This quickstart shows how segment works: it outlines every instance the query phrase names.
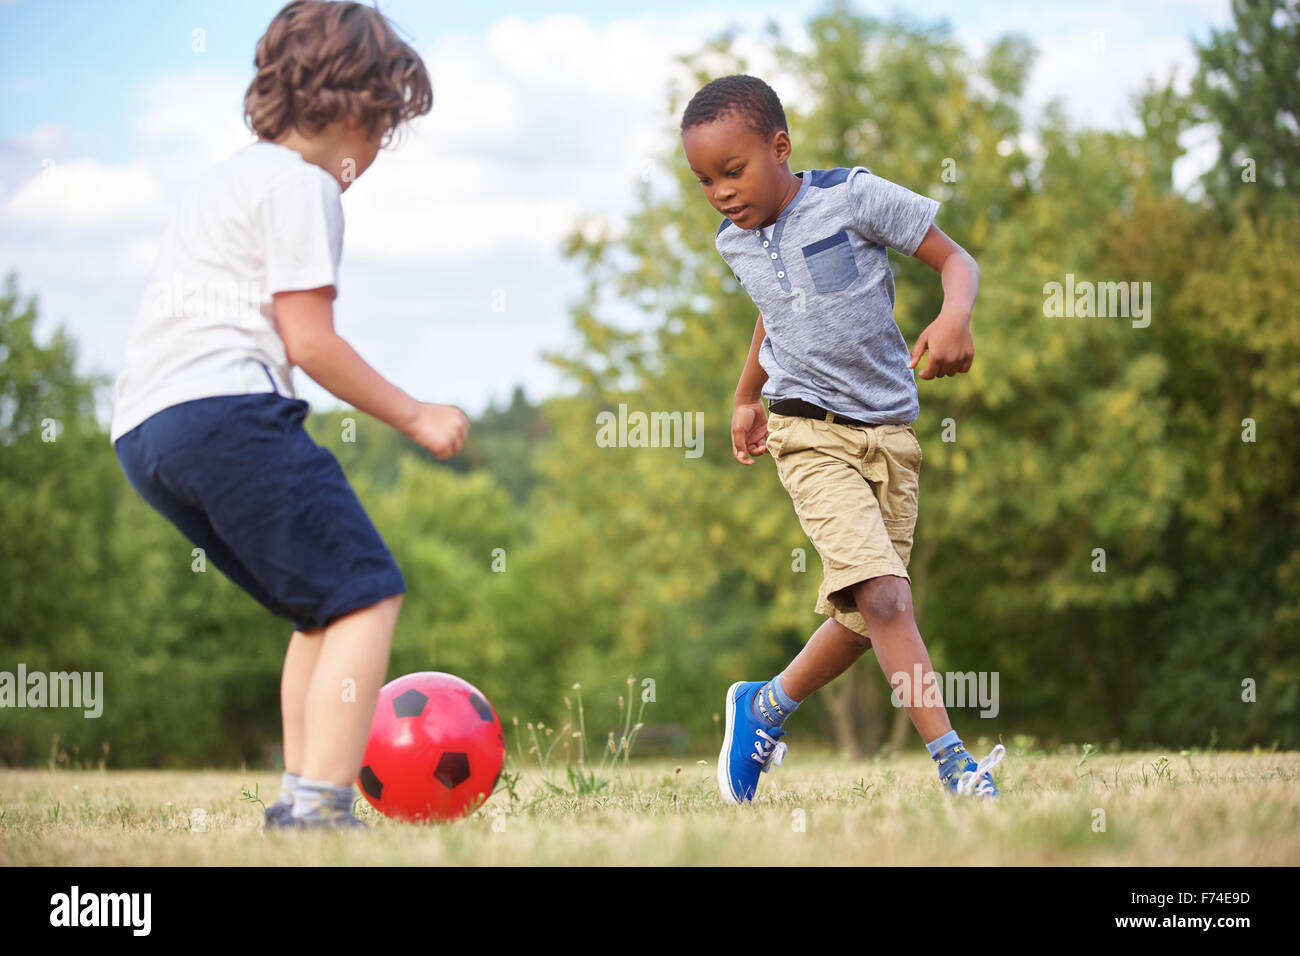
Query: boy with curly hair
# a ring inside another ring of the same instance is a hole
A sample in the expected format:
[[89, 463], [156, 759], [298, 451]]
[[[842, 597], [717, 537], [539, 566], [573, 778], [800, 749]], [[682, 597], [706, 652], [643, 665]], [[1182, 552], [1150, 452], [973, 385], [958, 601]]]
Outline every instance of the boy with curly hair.
[[[727, 690], [724, 741], [718, 765], [718, 782], [724, 801], [752, 802], [762, 772], [783, 760], [783, 722], [807, 696], [837, 677], [871, 648], [891, 684], [899, 691], [916, 675], [934, 687], [930, 660], [914, 619], [907, 569], [917, 511], [921, 449], [911, 424], [920, 410], [912, 371], [928, 349], [923, 379], [967, 372], [974, 357], [969, 321], [978, 287], [976, 262], [933, 224], [939, 203], [857, 167], [790, 173], [791, 138], [777, 93], [759, 78], [737, 75], [713, 80], [698, 91], [684, 111], [681, 127], [685, 155], [711, 205], [725, 216], [716, 235], [716, 248], [760, 311], [748, 356], [737, 387], [732, 424], [733, 454], [743, 465], [769, 450], [803, 528], [821, 557], [825, 572], [816, 611], [829, 616], [787, 668], [769, 681], [738, 681]], [[903, 702], [950, 792], [995, 797], [998, 792], [988, 771], [1006, 752], [1000, 743], [979, 765], [967, 754], [942, 705], [909, 696]], [[887, 246], [916, 257], [941, 274], [945, 297], [942, 310], [909, 351], [893, 316], [894, 289]]]
[[[111, 438], [123, 470], [135, 490], [203, 552], [212, 563], [265, 607], [295, 624], [282, 671], [281, 698], [285, 769], [280, 799], [265, 812], [267, 828], [364, 827], [352, 813], [353, 790], [387, 663], [405, 580], [330, 451], [315, 444], [302, 426], [310, 406], [295, 396], [290, 369], [298, 367], [338, 398], [404, 433], [442, 459], [459, 451], [469, 424], [459, 408], [419, 402], [375, 372], [333, 329], [343, 231], [342, 192], [369, 167], [396, 128], [430, 110], [433, 96], [425, 65], [378, 11], [361, 3], [294, 0], [277, 13], [255, 50], [255, 74], [245, 96], [245, 120], [258, 139], [203, 174], [174, 210], [127, 346], [125, 367], [117, 383]], [[355, 686], [355, 700], [344, 699], [344, 686]]]

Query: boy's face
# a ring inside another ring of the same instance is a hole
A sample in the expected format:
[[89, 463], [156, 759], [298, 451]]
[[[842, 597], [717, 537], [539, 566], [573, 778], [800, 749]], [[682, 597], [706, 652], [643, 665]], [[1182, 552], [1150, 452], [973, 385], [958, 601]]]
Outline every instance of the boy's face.
[[713, 122], [692, 126], [682, 134], [683, 146], [689, 164], [713, 207], [741, 228], [749, 229], [772, 224], [797, 188], [798, 180], [792, 177], [787, 165], [791, 150], [790, 138], [785, 130], [779, 130], [769, 139], [765, 139], [739, 115], [729, 112]]

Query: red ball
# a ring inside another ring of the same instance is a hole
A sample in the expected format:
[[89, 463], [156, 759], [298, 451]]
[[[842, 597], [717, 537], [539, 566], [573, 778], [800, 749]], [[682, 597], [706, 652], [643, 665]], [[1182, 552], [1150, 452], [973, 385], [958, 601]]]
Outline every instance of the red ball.
[[504, 762], [505, 744], [502, 727], [493, 707], [473, 685], [449, 673], [417, 672], [393, 680], [382, 688], [357, 783], [368, 802], [386, 816], [406, 821], [451, 820], [469, 813], [492, 793]]

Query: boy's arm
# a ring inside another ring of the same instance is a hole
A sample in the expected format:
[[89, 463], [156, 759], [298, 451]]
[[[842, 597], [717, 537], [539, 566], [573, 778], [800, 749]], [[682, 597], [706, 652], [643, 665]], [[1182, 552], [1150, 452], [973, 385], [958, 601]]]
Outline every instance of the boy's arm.
[[733, 454], [742, 463], [748, 465], [754, 463], [750, 456], [761, 454], [766, 450], [767, 418], [761, 399], [761, 390], [768, 376], [757, 359], [766, 335], [761, 314], [757, 321], [746, 362], [736, 389], [732, 424]]
[[404, 433], [443, 460], [460, 450], [468, 428], [468, 420], [456, 407], [419, 402], [381, 376], [334, 330], [332, 309], [333, 289], [327, 286], [316, 289], [273, 294], [278, 327], [289, 360], [336, 397]]
[[752, 404], [761, 400], [761, 390], [767, 380], [768, 375], [759, 362], [759, 354], [766, 335], [761, 313], [758, 317], [750, 348], [742, 374], [737, 386], [735, 396], [736, 404]]
[[919, 377], [926, 379], [967, 372], [972, 365], [974, 351], [970, 328], [970, 319], [979, 284], [979, 269], [974, 259], [935, 226], [931, 226], [913, 256], [941, 274], [944, 298], [940, 314], [918, 337], [911, 353], [910, 369], [914, 369], [928, 348], [930, 358]]

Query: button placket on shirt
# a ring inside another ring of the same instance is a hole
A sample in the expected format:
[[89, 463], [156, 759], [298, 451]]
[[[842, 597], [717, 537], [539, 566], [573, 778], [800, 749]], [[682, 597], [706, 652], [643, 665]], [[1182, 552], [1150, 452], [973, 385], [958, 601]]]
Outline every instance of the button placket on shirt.
[[778, 220], [773, 229], [771, 240], [764, 239], [762, 227], [754, 229], [754, 233], [772, 264], [777, 279], [783, 291], [790, 292], [791, 287], [784, 264], [779, 251], [779, 238], [784, 224], [783, 220]]

